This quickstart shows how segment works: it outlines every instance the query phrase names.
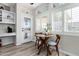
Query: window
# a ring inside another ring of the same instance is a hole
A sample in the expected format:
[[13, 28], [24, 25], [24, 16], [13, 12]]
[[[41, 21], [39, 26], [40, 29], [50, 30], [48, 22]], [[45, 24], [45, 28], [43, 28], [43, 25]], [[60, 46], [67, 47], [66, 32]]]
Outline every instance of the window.
[[64, 13], [64, 31], [66, 32], [71, 31], [71, 25], [72, 27], [71, 22], [72, 24], [71, 16], [72, 18], [71, 13], [71, 9], [67, 9], [69, 10], [65, 10]]
[[79, 7], [75, 7], [75, 8], [68, 9], [64, 11], [64, 31], [67, 32], [79, 32]]
[[45, 17], [42, 17], [41, 22], [42, 29], [44, 32], [46, 28], [47, 30], [47, 26], [48, 20], [47, 16], [43, 16]]
[[41, 23], [39, 18], [36, 18], [36, 22], [35, 20], [36, 24], [36, 30], [37, 32], [41, 30], [41, 24], [39, 23]]
[[39, 31], [37, 32], [42, 31], [44, 32], [47, 27], [48, 19], [48, 17], [46, 16], [42, 16], [44, 17], [40, 17], [36, 19], [36, 31]]
[[52, 23], [53, 27], [52, 25], [52, 31], [61, 32], [62, 32], [62, 12], [60, 11], [58, 12], [53, 13], [52, 20], [53, 20]]

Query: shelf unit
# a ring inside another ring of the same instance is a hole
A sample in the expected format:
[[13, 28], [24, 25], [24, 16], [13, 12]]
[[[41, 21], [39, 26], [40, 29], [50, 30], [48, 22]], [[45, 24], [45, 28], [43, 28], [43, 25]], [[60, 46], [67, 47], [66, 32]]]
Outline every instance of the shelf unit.
[[1, 35], [0, 33], [0, 37], [7, 37], [12, 36], [16, 36], [16, 33], [2, 33]]
[[8, 11], [4, 10], [0, 10], [0, 23], [9, 24], [15, 24], [15, 13], [13, 12]]
[[15, 25], [15, 23], [13, 22], [0, 22], [0, 24], [11, 24]]
[[[13, 12], [5, 10], [0, 10], [0, 40], [2, 41], [2, 45], [4, 45], [3, 40], [4, 42], [8, 40], [9, 41], [10, 39], [10, 41], [14, 39], [12, 38], [16, 38], [16, 32], [15, 25], [16, 25], [15, 21], [16, 17], [14, 16], [17, 15]], [[12, 27], [12, 32], [10, 33], [8, 33], [8, 25], [11, 29]], [[8, 39], [5, 40], [6, 36]], [[14, 41], [13, 43], [15, 43]], [[8, 42], [8, 44], [9, 44], [9, 43]]]

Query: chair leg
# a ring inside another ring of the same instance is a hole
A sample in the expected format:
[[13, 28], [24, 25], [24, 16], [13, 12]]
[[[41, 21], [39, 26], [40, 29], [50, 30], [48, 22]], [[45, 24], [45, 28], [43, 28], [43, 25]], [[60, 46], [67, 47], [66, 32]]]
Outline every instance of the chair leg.
[[41, 48], [43, 47], [39, 47], [39, 52], [37, 54], [39, 55], [41, 51]]
[[38, 50], [39, 48], [39, 43], [36, 39], [35, 46], [37, 46]]
[[49, 46], [47, 46], [47, 57], [49, 54]]
[[36, 43], [35, 41], [35, 45], [36, 47]]
[[49, 48], [49, 44], [47, 47], [47, 56], [50, 55], [51, 55], [50, 49]]
[[38, 50], [40, 46], [39, 41], [37, 46]]
[[58, 54], [59, 57], [59, 51], [58, 46], [56, 46], [56, 50]]

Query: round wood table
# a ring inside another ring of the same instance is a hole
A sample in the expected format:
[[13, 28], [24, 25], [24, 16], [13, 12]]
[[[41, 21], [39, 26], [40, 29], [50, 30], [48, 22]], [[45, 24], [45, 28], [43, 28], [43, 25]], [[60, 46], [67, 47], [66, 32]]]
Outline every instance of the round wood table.
[[54, 35], [50, 35], [40, 34], [35, 35], [40, 38], [41, 44], [37, 47], [39, 47], [39, 50], [38, 54], [40, 54], [40, 53], [42, 49], [42, 48], [46, 48], [47, 50], [47, 54], [51, 52], [50, 51], [47, 46], [48, 39]]

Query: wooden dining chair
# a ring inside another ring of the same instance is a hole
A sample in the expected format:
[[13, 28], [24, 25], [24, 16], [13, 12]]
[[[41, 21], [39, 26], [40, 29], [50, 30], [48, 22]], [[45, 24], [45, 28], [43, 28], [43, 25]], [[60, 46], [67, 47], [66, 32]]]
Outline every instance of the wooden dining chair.
[[54, 41], [50, 41], [52, 40], [48, 41], [48, 45], [47, 50], [47, 52], [48, 50], [47, 55], [51, 54], [50, 50], [50, 46], [51, 46], [55, 47], [59, 57], [59, 51], [58, 47], [60, 39], [61, 38], [60, 35], [56, 34], [56, 40]]
[[36, 45], [39, 50], [39, 46], [41, 42], [40, 38], [37, 36], [36, 35], [39, 34], [43, 34], [41, 32], [39, 33], [35, 33], [35, 35], [36, 38], [35, 47]]

